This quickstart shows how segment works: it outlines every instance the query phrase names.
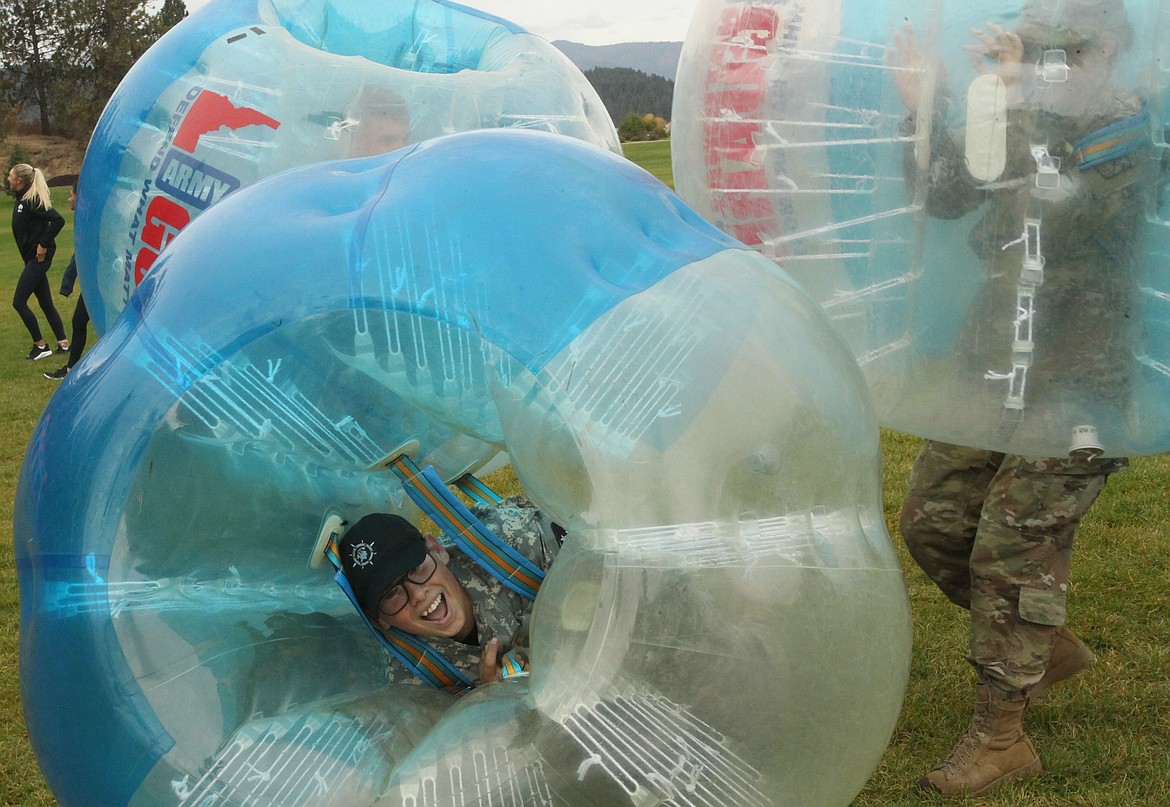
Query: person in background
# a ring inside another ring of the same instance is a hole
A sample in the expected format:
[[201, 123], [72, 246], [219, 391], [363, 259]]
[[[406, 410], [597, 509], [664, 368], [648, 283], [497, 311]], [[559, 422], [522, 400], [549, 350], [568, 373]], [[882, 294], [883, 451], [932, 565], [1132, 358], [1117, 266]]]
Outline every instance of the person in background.
[[[958, 350], [973, 378], [984, 378], [995, 357], [1011, 356], [1020, 289], [1034, 294], [1038, 337], [1027, 386], [1031, 401], [1043, 396], [1076, 402], [1078, 393], [1124, 401], [1131, 384], [1132, 364], [1127, 337], [1133, 282], [1130, 259], [1138, 232], [1152, 145], [1143, 98], [1113, 84], [1113, 67], [1133, 36], [1122, 0], [1066, 0], [1057, 19], [1041, 0], [1026, 0], [1018, 27], [1011, 31], [990, 22], [967, 48], [980, 69], [997, 73], [1007, 98], [1006, 165], [999, 177], [977, 180], [966, 161], [962, 133], [948, 130], [943, 121], [950, 100], [943, 89], [934, 100], [935, 120], [919, 120], [919, 50], [909, 23], [894, 36], [898, 67], [894, 83], [909, 112], [905, 134], [931, 124], [929, 165], [919, 172], [911, 153], [906, 161], [908, 183], [922, 193], [927, 214], [945, 219], [981, 211], [968, 243], [988, 265], [987, 279], [961, 330]], [[1075, 530], [1112, 475], [1126, 465], [1126, 459], [1071, 452], [1065, 457], [1028, 457], [927, 440], [913, 466], [899, 525], [911, 556], [949, 600], [970, 613], [968, 661], [977, 673], [972, 724], [948, 757], [918, 781], [919, 788], [951, 797], [983, 795], [1009, 780], [1042, 771], [1041, 760], [1023, 725], [1027, 707], [1050, 686], [1079, 673], [1095, 661], [1093, 653], [1064, 622]], [[1020, 234], [1030, 221], [1043, 230], [1043, 284], [1024, 277], [1027, 246]], [[1062, 80], [1041, 85], [1041, 64], [1060, 62]], [[1060, 176], [1038, 176], [1045, 169]]]
[[[71, 322], [72, 331], [69, 346], [69, 356], [66, 364], [56, 370], [43, 372], [44, 377], [53, 380], [59, 380], [65, 377], [81, 358], [87, 344], [87, 329], [90, 319], [83, 294], [79, 293], [78, 298]], [[59, 293], [66, 298], [71, 295], [77, 279], [76, 255], [73, 255], [63, 275]], [[71, 211], [76, 207], [76, 182], [70, 189], [68, 201]]]
[[52, 207], [48, 185], [40, 169], [21, 163], [12, 167], [7, 178], [9, 187], [16, 197], [12, 218], [12, 232], [24, 266], [13, 297], [13, 306], [28, 330], [34, 343], [26, 358], [36, 361], [51, 356], [54, 351], [46, 344], [37, 319], [28, 304], [30, 297], [35, 296], [57, 341], [57, 352], [66, 353], [69, 347], [61, 318], [54, 305], [47, 275], [56, 249], [55, 238], [64, 226], [64, 218]]
[[389, 89], [375, 86], [363, 86], [356, 103], [356, 122], [351, 131], [351, 157], [362, 157], [388, 153], [408, 145], [411, 141], [411, 121], [410, 110], [403, 98]]

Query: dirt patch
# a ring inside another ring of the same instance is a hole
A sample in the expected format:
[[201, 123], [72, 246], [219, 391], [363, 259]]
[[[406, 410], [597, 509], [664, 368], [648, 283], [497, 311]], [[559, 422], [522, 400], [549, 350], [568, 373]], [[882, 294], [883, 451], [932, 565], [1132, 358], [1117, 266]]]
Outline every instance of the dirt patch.
[[8, 167], [7, 163], [18, 145], [22, 150], [29, 164], [42, 169], [50, 185], [70, 184], [80, 172], [84, 153], [83, 145], [67, 138], [37, 135], [10, 134], [0, 146], [3, 163], [2, 170], [6, 172]]

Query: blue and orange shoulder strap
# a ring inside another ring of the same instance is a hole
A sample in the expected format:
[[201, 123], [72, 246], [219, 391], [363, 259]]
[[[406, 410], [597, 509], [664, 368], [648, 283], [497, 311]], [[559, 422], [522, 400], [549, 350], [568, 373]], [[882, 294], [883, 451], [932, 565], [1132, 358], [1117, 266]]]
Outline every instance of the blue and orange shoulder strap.
[[[404, 453], [390, 461], [389, 466], [399, 477], [412, 500], [467, 554], [504, 585], [526, 599], [534, 600], [546, 573], [538, 566], [487, 528], [458, 498], [430, 466], [420, 470]], [[476, 491], [475, 499], [488, 503], [501, 500], [477, 479], [472, 484], [465, 475], [457, 484], [462, 488]]]

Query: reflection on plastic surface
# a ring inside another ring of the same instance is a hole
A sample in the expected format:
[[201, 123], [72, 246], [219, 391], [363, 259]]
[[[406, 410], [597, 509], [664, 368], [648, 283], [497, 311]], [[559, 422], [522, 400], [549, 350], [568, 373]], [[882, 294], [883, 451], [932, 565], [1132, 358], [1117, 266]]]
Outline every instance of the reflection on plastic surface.
[[82, 172], [77, 215], [78, 263], [88, 306], [99, 334], [106, 331], [167, 244], [196, 217], [240, 187], [285, 168], [318, 161], [380, 154], [438, 135], [481, 128], [520, 128], [561, 133], [620, 152], [614, 127], [600, 99], [579, 70], [552, 45], [506, 21], [444, 0], [212, 0], [169, 32], [144, 55], [118, 87], [94, 133]]
[[882, 425], [940, 440], [1021, 454], [1059, 456], [1080, 451], [1084, 430], [1093, 429], [1106, 456], [1162, 452], [1170, 448], [1170, 209], [1167, 199], [1170, 5], [1163, 0], [879, 0], [759, 0], [701, 0], [680, 59], [672, 126], [674, 174], [679, 195], [709, 220], [777, 262], [820, 301], [862, 365]]
[[[881, 515], [877, 429], [858, 369], [820, 309], [772, 263], [708, 225], [651, 176], [607, 151], [552, 134], [494, 131], [450, 135], [384, 156], [296, 168], [242, 189], [195, 221], [158, 262], [130, 306], [54, 395], [30, 443], [18, 489], [15, 532], [22, 606], [21, 679], [29, 736], [61, 805], [549, 805], [650, 804], [846, 805], [866, 781], [892, 733], [908, 674], [910, 634], [905, 588]], [[570, 533], [541, 589], [532, 619], [532, 676], [482, 687], [460, 699], [419, 686], [385, 684], [388, 658], [310, 554], [324, 519], [407, 507], [397, 476], [371, 467], [413, 440], [416, 459], [449, 480], [506, 448], [529, 495]]]

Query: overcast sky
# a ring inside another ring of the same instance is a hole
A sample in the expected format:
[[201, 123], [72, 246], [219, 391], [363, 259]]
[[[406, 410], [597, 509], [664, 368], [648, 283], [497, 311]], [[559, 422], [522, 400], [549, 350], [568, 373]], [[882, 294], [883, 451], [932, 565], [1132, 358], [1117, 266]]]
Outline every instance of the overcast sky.
[[[594, 45], [647, 41], [680, 41], [684, 38], [697, 0], [471, 0], [464, 4], [509, 20], [550, 41], [562, 39]], [[189, 10], [196, 10], [210, 0], [185, 0]]]
[[507, 19], [549, 40], [562, 39], [596, 45], [643, 41], [680, 41], [684, 39], [697, 0], [471, 0], [465, 4]]

